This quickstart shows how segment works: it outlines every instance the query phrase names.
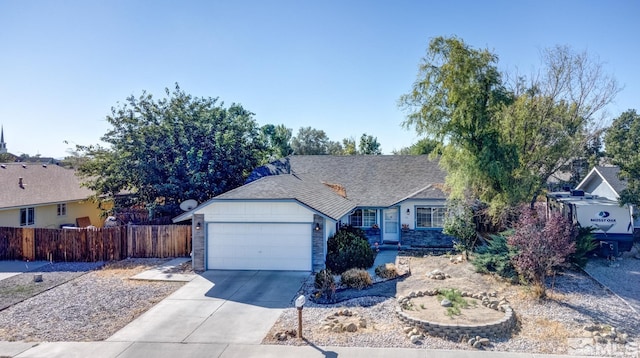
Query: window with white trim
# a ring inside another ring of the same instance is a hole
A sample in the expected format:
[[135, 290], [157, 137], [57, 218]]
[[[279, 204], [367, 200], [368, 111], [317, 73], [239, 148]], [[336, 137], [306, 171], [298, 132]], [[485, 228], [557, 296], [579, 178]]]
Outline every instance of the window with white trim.
[[33, 207], [29, 207], [27, 208], [21, 208], [20, 211], [20, 226], [24, 226], [33, 225], [35, 224], [35, 208]]
[[67, 208], [66, 203], [60, 203], [62, 204], [57, 204], [57, 216], [66, 216], [67, 214]]
[[370, 227], [377, 223], [377, 209], [358, 209], [353, 212], [349, 217], [349, 221], [351, 226], [358, 227]]
[[416, 216], [415, 218], [416, 222], [415, 224], [416, 228], [441, 228], [443, 227], [446, 210], [444, 207], [416, 207]]

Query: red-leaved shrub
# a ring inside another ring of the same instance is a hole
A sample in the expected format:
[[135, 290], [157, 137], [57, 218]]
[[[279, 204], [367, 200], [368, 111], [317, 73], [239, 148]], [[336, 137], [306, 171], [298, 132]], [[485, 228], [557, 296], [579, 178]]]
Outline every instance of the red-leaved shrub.
[[517, 252], [512, 261], [518, 273], [524, 278], [540, 289], [539, 296], [544, 298], [545, 292], [545, 278], [555, 272], [568, 262], [569, 256], [575, 252], [575, 244], [573, 228], [570, 222], [558, 212], [550, 213], [548, 217], [543, 206], [538, 205], [533, 209], [522, 206], [518, 221], [514, 224], [514, 233], [508, 237], [508, 244], [515, 248]]

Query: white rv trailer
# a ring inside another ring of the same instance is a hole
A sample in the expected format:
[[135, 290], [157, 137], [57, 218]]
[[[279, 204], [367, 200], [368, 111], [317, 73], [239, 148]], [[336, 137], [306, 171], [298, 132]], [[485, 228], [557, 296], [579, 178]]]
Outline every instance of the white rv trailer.
[[594, 239], [599, 242], [599, 254], [606, 256], [617, 255], [621, 252], [631, 250], [633, 243], [633, 233], [634, 227], [631, 209], [626, 205], [621, 206], [617, 201], [592, 195], [578, 190], [567, 192], [554, 192], [547, 194], [547, 211], [559, 210], [572, 222], [583, 227], [594, 227]]

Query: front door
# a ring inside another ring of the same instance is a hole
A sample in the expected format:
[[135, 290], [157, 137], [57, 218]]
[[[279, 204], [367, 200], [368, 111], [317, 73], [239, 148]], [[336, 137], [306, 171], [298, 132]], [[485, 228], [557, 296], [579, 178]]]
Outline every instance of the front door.
[[394, 208], [392, 209], [387, 209], [383, 210], [383, 216], [384, 220], [383, 225], [383, 231], [382, 240], [385, 242], [399, 242], [399, 208]]

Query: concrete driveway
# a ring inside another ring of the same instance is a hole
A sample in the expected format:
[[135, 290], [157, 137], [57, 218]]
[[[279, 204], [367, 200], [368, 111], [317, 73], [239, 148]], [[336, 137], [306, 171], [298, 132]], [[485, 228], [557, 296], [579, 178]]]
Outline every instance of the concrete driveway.
[[106, 340], [113, 342], [138, 342], [259, 344], [285, 308], [291, 307], [296, 296], [309, 273], [304, 272], [256, 271], [207, 271], [185, 285]]

